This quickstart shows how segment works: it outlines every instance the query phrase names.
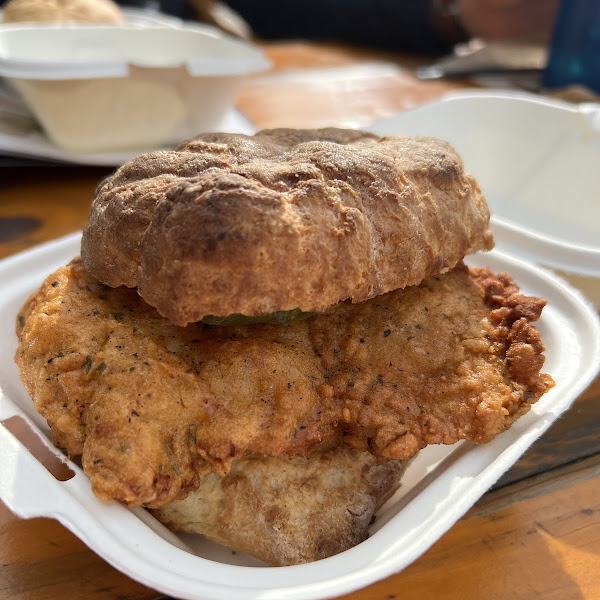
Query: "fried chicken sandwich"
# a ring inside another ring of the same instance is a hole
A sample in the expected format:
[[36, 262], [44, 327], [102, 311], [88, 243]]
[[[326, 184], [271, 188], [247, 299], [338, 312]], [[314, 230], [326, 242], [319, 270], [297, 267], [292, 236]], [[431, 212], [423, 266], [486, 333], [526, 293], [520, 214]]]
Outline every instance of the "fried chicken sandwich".
[[464, 267], [463, 256], [492, 247], [487, 204], [451, 145], [428, 137], [379, 137], [356, 130], [265, 130], [255, 135], [204, 134], [171, 151], [143, 154], [123, 166], [98, 188], [83, 237], [80, 257], [51, 275], [23, 307], [16, 322], [19, 339], [16, 362], [37, 410], [48, 420], [54, 441], [72, 457], [80, 457], [95, 494], [103, 500], [116, 499], [129, 506], [144, 506], [172, 529], [204, 534], [210, 539], [278, 565], [307, 562], [335, 554], [364, 540], [375, 511], [397, 488], [406, 463], [427, 444], [451, 444], [463, 439], [483, 444], [506, 429], [554, 384], [541, 372], [544, 346], [533, 325], [546, 301], [522, 295], [510, 275]]

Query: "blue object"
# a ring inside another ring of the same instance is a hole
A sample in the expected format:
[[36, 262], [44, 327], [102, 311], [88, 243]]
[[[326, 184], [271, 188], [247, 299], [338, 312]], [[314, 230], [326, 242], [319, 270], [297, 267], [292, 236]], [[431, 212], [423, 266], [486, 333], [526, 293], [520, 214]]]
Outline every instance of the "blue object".
[[550, 50], [548, 63], [543, 76], [542, 83], [545, 88], [552, 88], [563, 87], [570, 84], [581, 84], [600, 94], [600, 0], [562, 0], [558, 10]]

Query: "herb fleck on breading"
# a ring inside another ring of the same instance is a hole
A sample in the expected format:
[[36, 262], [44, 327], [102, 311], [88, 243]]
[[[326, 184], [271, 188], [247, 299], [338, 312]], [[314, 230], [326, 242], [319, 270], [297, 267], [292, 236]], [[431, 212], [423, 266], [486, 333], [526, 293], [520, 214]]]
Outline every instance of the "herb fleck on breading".
[[92, 360], [90, 355], [86, 356], [86, 362], [81, 365], [85, 370], [85, 371], [87, 375], [90, 371], [92, 367]]

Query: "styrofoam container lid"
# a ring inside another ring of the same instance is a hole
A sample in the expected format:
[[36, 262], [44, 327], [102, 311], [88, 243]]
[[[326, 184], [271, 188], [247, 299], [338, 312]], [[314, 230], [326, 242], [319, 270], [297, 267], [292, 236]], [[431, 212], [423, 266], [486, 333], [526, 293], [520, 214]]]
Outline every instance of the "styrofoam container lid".
[[0, 75], [13, 78], [52, 80], [124, 77], [128, 75], [130, 65], [157, 68], [171, 68], [185, 66], [191, 76], [234, 76], [258, 72], [268, 68], [269, 63], [259, 50], [246, 42], [213, 32], [206, 28], [188, 26], [176, 27], [130, 27], [66, 25], [13, 25], [0, 28]]
[[184, 20], [178, 17], [160, 12], [151, 8], [147, 8], [131, 6], [121, 6], [120, 9], [124, 19], [124, 24], [128, 26], [145, 27], [157, 26], [174, 27], [180, 27], [184, 25]]
[[380, 135], [430, 135], [448, 140], [462, 157], [467, 168], [476, 178], [490, 206], [493, 232], [498, 247], [533, 261], [574, 274], [600, 278], [600, 104], [575, 105], [518, 92], [470, 91], [449, 95], [439, 100], [372, 125], [369, 129]]

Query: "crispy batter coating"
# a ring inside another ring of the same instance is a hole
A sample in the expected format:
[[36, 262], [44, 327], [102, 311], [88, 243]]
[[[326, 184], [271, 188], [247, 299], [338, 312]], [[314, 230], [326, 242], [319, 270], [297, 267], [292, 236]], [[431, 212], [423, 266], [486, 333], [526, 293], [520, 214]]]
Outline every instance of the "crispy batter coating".
[[344, 302], [310, 321], [313, 346], [320, 352], [328, 380], [320, 393], [329, 394], [341, 404], [340, 426], [346, 443], [359, 450], [369, 451], [382, 458], [406, 459], [428, 444], [451, 444], [462, 438], [484, 444], [507, 428], [553, 385], [552, 378], [539, 374], [544, 361], [543, 346], [538, 331], [529, 323], [538, 319], [545, 304], [543, 299], [518, 294], [518, 287], [506, 273], [497, 278], [488, 270], [474, 269], [471, 273], [463, 266], [400, 292], [394, 292], [361, 304], [359, 308]]
[[151, 512], [172, 530], [203, 534], [211, 540], [258, 558], [272, 565], [279, 566], [315, 561], [351, 548], [368, 537], [368, 528], [376, 511], [397, 488], [406, 463], [399, 461], [389, 461], [378, 465], [373, 455], [342, 446], [312, 452], [308, 458], [295, 458], [247, 456], [234, 463], [229, 474], [223, 478], [213, 473], [200, 478], [199, 488], [184, 499], [171, 502]]
[[461, 438], [486, 443], [520, 416], [553, 384], [551, 377], [541, 374], [543, 344], [530, 322], [539, 316], [545, 301], [520, 295], [510, 277], [479, 270], [471, 277], [464, 265], [412, 288], [391, 292], [360, 304], [340, 303], [321, 315], [288, 326], [260, 325], [221, 327], [194, 323], [183, 329], [162, 318], [131, 289], [100, 285], [77, 260], [51, 275], [20, 311], [17, 324], [19, 343], [15, 360], [37, 410], [49, 421], [54, 441], [72, 456], [80, 456], [95, 493], [102, 499], [116, 498], [130, 505], [157, 507], [198, 487], [200, 474], [227, 475], [233, 462], [250, 453], [266, 456], [300, 456], [339, 433], [349, 447], [370, 452], [379, 459], [407, 460], [428, 443], [453, 443]]
[[243, 330], [195, 325], [182, 329], [165, 320], [130, 288], [108, 288], [88, 275], [78, 260], [52, 275], [26, 305], [18, 319], [25, 323], [16, 358], [24, 382], [38, 410], [49, 422], [55, 442], [72, 456], [82, 455], [84, 470], [90, 475], [95, 493], [103, 499], [115, 497], [127, 503], [159, 505], [197, 486], [197, 474], [213, 469], [224, 475], [231, 463], [248, 451], [270, 455], [297, 455], [332, 435], [332, 422], [321, 424], [317, 386], [322, 380], [319, 362], [313, 351], [304, 328], [259, 328], [256, 337]]
[[414, 285], [458, 263], [468, 253], [493, 247], [487, 205], [474, 179], [465, 172], [461, 159], [448, 143], [429, 137], [379, 137], [359, 131], [330, 128], [318, 130], [269, 129], [250, 136], [235, 134], [203, 134], [174, 151], [142, 154], [123, 166], [98, 189], [83, 236], [82, 257], [88, 271], [107, 285], [137, 287], [143, 298], [179, 326], [200, 320], [207, 315], [225, 316], [231, 314], [260, 315], [297, 308], [316, 313], [346, 298], [356, 303], [394, 289]]

